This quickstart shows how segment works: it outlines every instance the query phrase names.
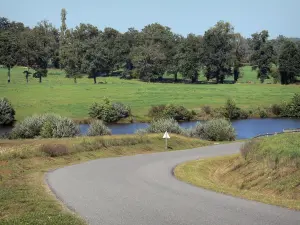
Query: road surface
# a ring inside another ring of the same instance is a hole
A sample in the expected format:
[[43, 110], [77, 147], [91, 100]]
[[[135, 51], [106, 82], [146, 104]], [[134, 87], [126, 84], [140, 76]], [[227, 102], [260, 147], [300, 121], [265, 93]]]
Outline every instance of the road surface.
[[172, 169], [178, 164], [188, 160], [231, 154], [237, 152], [242, 143], [233, 143], [231, 144], [217, 145], [188, 150], [159, 153], [93, 160], [79, 165], [70, 166], [48, 173], [46, 177], [47, 183], [61, 201], [85, 219], [90, 225], [239, 225], [300, 225], [300, 212], [237, 198], [202, 189], [177, 180], [172, 174]]

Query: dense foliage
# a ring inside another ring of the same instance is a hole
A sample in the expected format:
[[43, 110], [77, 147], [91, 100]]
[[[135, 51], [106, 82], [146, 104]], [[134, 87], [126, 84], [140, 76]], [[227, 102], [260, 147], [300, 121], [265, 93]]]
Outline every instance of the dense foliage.
[[192, 119], [194, 115], [195, 114], [191, 111], [182, 106], [178, 106], [171, 104], [167, 104], [169, 105], [162, 105], [152, 106], [149, 111], [148, 114], [150, 117], [157, 118], [172, 118], [178, 121], [188, 121]]
[[183, 134], [184, 132], [184, 131], [180, 126], [177, 121], [171, 118], [166, 118], [168, 119], [161, 118], [163, 119], [159, 119], [153, 120], [150, 124], [150, 126], [143, 130], [139, 130], [138, 133], [162, 133], [166, 132], [178, 134]]
[[94, 120], [90, 125], [90, 127], [89, 127], [87, 135], [90, 136], [95, 136], [110, 135], [111, 133], [110, 129], [106, 126], [105, 125], [101, 120]]
[[234, 129], [229, 121], [225, 119], [213, 119], [203, 123], [198, 123], [195, 127], [191, 129], [190, 134], [191, 137], [195, 137], [200, 138], [205, 140], [216, 141], [231, 141], [235, 140], [236, 134]]
[[15, 111], [13, 107], [9, 101], [5, 98], [0, 98], [0, 125], [9, 125], [13, 123], [15, 119]]
[[89, 116], [96, 119], [105, 121], [106, 122], [116, 122], [123, 118], [129, 117], [131, 115], [131, 111], [130, 107], [125, 105], [121, 103], [111, 103], [108, 98], [104, 99], [102, 103], [95, 103], [90, 107], [89, 112]]
[[48, 138], [54, 138], [73, 137], [79, 134], [79, 127], [71, 119], [54, 114], [45, 114], [43, 115], [34, 115], [26, 118], [21, 122], [17, 123], [13, 129], [10, 136], [14, 139], [22, 139], [39, 137]]
[[[127, 79], [136, 78], [145, 81], [162, 81], [165, 73], [174, 75], [174, 82], [178, 82], [178, 74], [182, 75], [182, 80], [194, 83], [198, 82], [199, 74], [203, 74], [209, 80], [213, 80], [217, 83], [223, 83], [226, 77], [233, 76], [236, 83], [240, 75], [239, 68], [246, 63], [250, 63], [258, 73], [258, 78], [262, 81], [271, 76], [277, 76], [276, 81], [280, 80], [284, 84], [294, 83], [299, 75], [299, 40], [286, 38], [282, 36], [272, 40], [268, 40], [269, 34], [266, 30], [253, 34], [251, 38], [247, 39], [240, 34], [235, 32], [233, 25], [227, 22], [220, 21], [214, 26], [205, 31], [203, 36], [190, 33], [185, 37], [175, 33], [170, 28], [157, 23], [147, 25], [140, 31], [130, 27], [126, 32], [122, 33], [107, 26], [103, 31], [90, 24], [81, 23], [73, 29], [67, 28], [67, 10], [61, 9], [61, 26], [59, 30], [47, 21], [42, 21], [32, 28], [26, 27], [23, 23], [11, 21], [4, 17], [0, 17], [0, 64], [6, 67], [8, 71], [8, 82], [12, 81], [10, 71], [16, 65], [26, 66], [28, 69], [24, 72], [25, 78], [28, 82], [29, 69], [33, 69], [32, 74], [42, 82], [42, 78], [46, 76], [48, 72], [47, 68], [52, 67], [64, 69], [68, 78], [72, 78], [76, 84], [82, 74], [87, 74], [96, 83], [97, 76], [104, 76], [118, 74]], [[272, 74], [273, 64], [279, 65], [279, 70]]]

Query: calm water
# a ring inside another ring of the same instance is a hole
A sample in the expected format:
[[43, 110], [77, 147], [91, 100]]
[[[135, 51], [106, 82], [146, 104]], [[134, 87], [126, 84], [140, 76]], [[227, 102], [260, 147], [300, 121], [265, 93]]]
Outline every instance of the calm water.
[[[280, 119], [269, 118], [265, 119], [251, 119], [231, 121], [237, 133], [237, 139], [242, 139], [251, 138], [257, 135], [262, 134], [268, 133], [281, 132], [285, 129], [294, 128], [300, 128], [300, 119], [278, 118]], [[111, 124], [107, 126], [112, 130], [112, 134], [131, 134], [135, 133], [139, 129], [144, 129], [150, 125], [147, 123], [134, 123], [130, 124]], [[194, 122], [181, 122], [180, 125], [184, 128], [190, 128], [194, 126], [198, 122], [192, 121]], [[89, 126], [88, 124], [81, 124], [80, 127], [81, 134], [86, 134]], [[8, 132], [12, 129], [9, 127], [0, 127], [0, 135], [5, 134], [3, 133]]]
[[[268, 133], [281, 132], [285, 129], [294, 128], [300, 128], [300, 119], [278, 118], [269, 118], [265, 119], [251, 119], [231, 121], [237, 133], [237, 139], [242, 139], [251, 138], [258, 135]], [[116, 124], [108, 125], [112, 132], [112, 134], [131, 134], [135, 133], [139, 129], [144, 129], [150, 125], [147, 123], [134, 123], [132, 124]], [[180, 122], [181, 127], [186, 128], [190, 128], [196, 125], [197, 122], [193, 121], [188, 122]], [[79, 126], [82, 134], [86, 134], [89, 126], [88, 124], [84, 124]]]

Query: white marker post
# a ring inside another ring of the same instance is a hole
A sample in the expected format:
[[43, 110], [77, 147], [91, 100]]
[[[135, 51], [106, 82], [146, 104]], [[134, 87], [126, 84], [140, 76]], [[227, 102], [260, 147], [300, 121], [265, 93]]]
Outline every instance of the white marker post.
[[168, 149], [167, 140], [171, 138], [170, 137], [167, 131], [166, 131], [163, 136], [163, 139], [165, 139], [165, 149]]

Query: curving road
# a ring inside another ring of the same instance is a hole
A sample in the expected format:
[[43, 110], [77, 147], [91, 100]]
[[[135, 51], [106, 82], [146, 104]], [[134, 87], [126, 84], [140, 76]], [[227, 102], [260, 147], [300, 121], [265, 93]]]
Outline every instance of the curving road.
[[242, 143], [234, 143], [232, 144], [218, 145], [188, 150], [115, 158], [100, 159], [77, 165], [67, 167], [48, 173], [46, 178], [49, 186], [66, 205], [84, 218], [89, 224], [98, 225], [197, 225], [300, 225], [300, 212], [290, 210], [278, 207], [232, 197], [199, 188], [177, 180], [172, 175], [172, 169], [179, 163], [192, 159], [224, 155], [236, 153]]

